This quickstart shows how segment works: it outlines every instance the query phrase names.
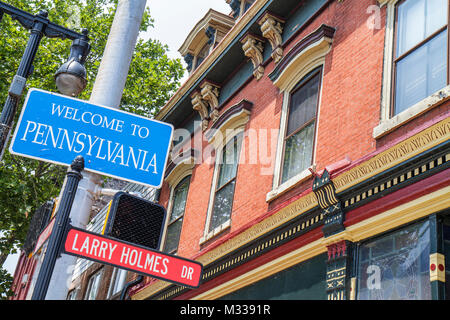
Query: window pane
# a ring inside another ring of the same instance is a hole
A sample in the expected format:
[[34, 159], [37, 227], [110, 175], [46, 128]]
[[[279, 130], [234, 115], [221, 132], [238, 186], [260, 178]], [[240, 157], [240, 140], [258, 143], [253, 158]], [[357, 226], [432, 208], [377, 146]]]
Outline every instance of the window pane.
[[184, 178], [176, 187], [174, 191], [173, 199], [173, 203], [171, 215], [170, 222], [173, 221], [180, 216], [184, 214], [187, 197], [189, 187], [190, 177], [189, 175], [188, 177]]
[[407, 0], [398, 7], [398, 32], [397, 36], [398, 42], [397, 57], [399, 56], [417, 44], [424, 40], [425, 30], [425, 0]]
[[190, 175], [182, 179], [175, 188], [173, 194], [172, 206], [169, 224], [167, 228], [166, 237], [164, 247], [164, 251], [169, 252], [175, 251], [177, 249], [181, 231], [183, 218], [179, 218], [184, 215], [190, 181]]
[[359, 249], [358, 282], [358, 299], [363, 300], [418, 300], [431, 299], [431, 291], [429, 277], [430, 232], [428, 222], [413, 225], [400, 230], [380, 238], [361, 245]]
[[447, 24], [447, 0], [407, 0], [398, 7], [397, 53], [396, 57], [398, 57], [418, 44]]
[[183, 218], [180, 218], [180, 219], [168, 226], [166, 238], [164, 251], [167, 252], [172, 252], [177, 250], [182, 226]]
[[217, 191], [215, 195], [213, 211], [210, 224], [209, 231], [211, 231], [217, 227], [224, 223], [230, 219], [231, 212], [233, 200], [234, 191], [235, 183], [235, 179], [227, 185], [218, 191]]
[[446, 85], [447, 77], [447, 59], [446, 55], [447, 49], [447, 31], [444, 31], [417, 49], [397, 63], [396, 78], [395, 109], [395, 114], [399, 113], [432, 94]]
[[318, 73], [300, 88], [294, 92], [291, 96], [290, 102], [289, 113], [288, 126], [286, 135], [288, 136], [294, 132], [303, 125], [311, 119], [315, 118], [317, 106], [318, 95], [319, 91], [320, 73]]
[[314, 121], [303, 129], [287, 139], [285, 143], [285, 149], [283, 166], [282, 179], [282, 183], [288, 180], [294, 176], [300, 173], [311, 165], [314, 133], [315, 121]]
[[234, 137], [226, 145], [223, 150], [217, 186], [217, 190], [219, 188], [234, 178], [236, 175], [242, 138], [242, 132]]
[[91, 277], [89, 280], [88, 287], [85, 296], [85, 300], [95, 300], [96, 298], [100, 283], [100, 280], [101, 272], [98, 272], [92, 276]]
[[127, 270], [122, 269], [118, 268], [115, 268], [113, 272], [113, 277], [112, 275], [111, 282], [108, 297], [109, 297], [119, 292], [123, 289], [125, 282], [126, 278]]
[[428, 37], [448, 23], [448, 9], [447, 0], [426, 0], [427, 7], [426, 26], [426, 37]]

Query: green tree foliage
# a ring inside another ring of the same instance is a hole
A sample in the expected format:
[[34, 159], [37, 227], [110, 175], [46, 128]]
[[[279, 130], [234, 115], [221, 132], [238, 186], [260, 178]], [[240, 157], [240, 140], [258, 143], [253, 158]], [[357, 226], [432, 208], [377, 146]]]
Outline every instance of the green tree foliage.
[[[0, 297], [4, 294], [10, 279], [1, 267], [10, 253], [14, 253], [23, 244], [31, 217], [35, 211], [43, 202], [58, 196], [66, 171], [65, 167], [14, 156], [6, 151], [0, 166], [0, 284]], [[139, 39], [136, 48], [121, 103], [122, 108], [127, 111], [151, 117], [161, 108], [178, 87], [184, 72], [180, 59], [168, 59], [167, 54], [168, 47], [157, 41]], [[88, 100], [90, 96], [113, 20], [118, 0], [6, 0], [4, 2], [31, 13], [36, 14], [43, 9], [47, 10], [49, 20], [55, 23], [80, 32], [82, 28], [88, 28], [91, 47], [91, 52], [86, 62], [88, 86], [78, 98]], [[5, 14], [0, 24], [0, 104], [3, 105], [12, 79], [16, 72], [28, 39], [29, 31], [22, 27], [19, 22]], [[55, 72], [68, 58], [71, 44], [71, 40], [51, 39], [43, 37], [34, 62], [34, 70], [27, 82], [27, 88], [39, 88], [57, 93], [54, 77]], [[147, 9], [141, 25], [141, 33], [154, 26], [153, 22]], [[27, 91], [25, 91], [16, 113], [16, 123]]]

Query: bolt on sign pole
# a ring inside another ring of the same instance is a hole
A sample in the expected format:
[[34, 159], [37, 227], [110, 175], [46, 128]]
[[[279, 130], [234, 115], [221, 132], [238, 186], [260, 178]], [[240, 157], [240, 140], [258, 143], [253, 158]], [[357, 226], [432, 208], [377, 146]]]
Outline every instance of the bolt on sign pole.
[[59, 208], [55, 218], [55, 224], [51, 233], [43, 261], [32, 296], [31, 300], [44, 300], [45, 298], [56, 261], [61, 252], [64, 242], [64, 238], [69, 226], [69, 217], [79, 182], [82, 178], [81, 172], [84, 168], [84, 158], [81, 156], [77, 156], [72, 163], [71, 167], [66, 176], [66, 184], [62, 196]]

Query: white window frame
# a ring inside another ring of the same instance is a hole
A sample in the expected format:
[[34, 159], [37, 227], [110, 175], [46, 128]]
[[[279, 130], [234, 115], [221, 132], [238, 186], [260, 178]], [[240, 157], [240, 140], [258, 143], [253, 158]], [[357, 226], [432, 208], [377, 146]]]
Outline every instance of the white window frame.
[[[174, 197], [175, 189], [181, 181], [190, 175], [192, 179], [192, 171], [195, 164], [193, 158], [190, 158], [192, 162], [192, 165], [186, 165], [182, 166], [176, 177], [171, 179], [169, 184], [170, 188], [170, 193], [167, 211], [168, 212], [167, 217], [164, 228], [164, 231], [162, 237], [161, 250], [164, 250], [166, 240], [167, 232], [173, 208]], [[185, 219], [184, 217], [186, 212], [187, 202], [186, 198], [186, 205], [183, 214], [183, 224]], [[191, 180], [189, 181], [188, 194], [190, 189]], [[175, 253], [175, 255], [178, 250], [179, 244]], [[181, 235], [182, 228], [179, 235]]]
[[[316, 164], [315, 165], [316, 154], [317, 136], [319, 129], [320, 113], [325, 65], [325, 58], [331, 47], [332, 40], [328, 38], [324, 37], [322, 39], [312, 44], [303, 50], [294, 58], [280, 75], [274, 83], [280, 90], [283, 95], [283, 102], [282, 106], [280, 124], [275, 161], [272, 190], [267, 193], [265, 201], [270, 202], [312, 176], [310, 169], [315, 170]], [[316, 128], [314, 134], [314, 140], [311, 166], [296, 175], [283, 183], [281, 183], [281, 178], [283, 167], [283, 157], [285, 138], [285, 134], [287, 127], [290, 97], [293, 90], [300, 81], [312, 71], [318, 67], [322, 67], [319, 95], [316, 117]]]
[[427, 111], [438, 105], [450, 96], [450, 84], [427, 97], [405, 110], [392, 117], [390, 115], [393, 102], [392, 99], [393, 81], [394, 53], [396, 5], [400, 0], [378, 0], [381, 7], [386, 6], [386, 24], [384, 53], [383, 70], [382, 88], [381, 105], [380, 122], [373, 130], [373, 138], [378, 139]]
[[[103, 272], [103, 268], [101, 268], [101, 269], [92, 274], [89, 278], [86, 290], [84, 296], [84, 300], [96, 300], [97, 296], [98, 296], [99, 290], [101, 283], [101, 279]], [[94, 282], [98, 284], [97, 285], [95, 289], [95, 293], [93, 299], [88, 299], [88, 295], [89, 297], [94, 283]]]
[[[113, 271], [110, 282], [110, 284], [107, 297], [108, 299], [122, 291], [126, 283], [127, 275], [127, 270], [119, 268], [114, 268]], [[123, 276], [122, 280], [120, 284], [119, 281], [122, 275], [122, 273], [124, 273], [124, 278]]]
[[[244, 131], [246, 124], [249, 120], [250, 115], [250, 111], [243, 109], [243, 110], [227, 119], [218, 129], [210, 129], [204, 134], [208, 138], [208, 142], [215, 148], [215, 163], [212, 183], [211, 185], [210, 196], [208, 205], [206, 222], [205, 223], [204, 234], [200, 239], [200, 244], [202, 244], [231, 226], [231, 220], [232, 212], [229, 219], [214, 229], [209, 231], [213, 210], [216, 191], [216, 187], [219, 174], [221, 161], [216, 160], [222, 158], [223, 150], [227, 144], [229, 142], [238, 134], [243, 133], [241, 145], [241, 150], [239, 150], [239, 157], [242, 157], [242, 153], [245, 135]], [[237, 167], [236, 182], [239, 169]], [[239, 167], [240, 160], [238, 160], [238, 165]]]

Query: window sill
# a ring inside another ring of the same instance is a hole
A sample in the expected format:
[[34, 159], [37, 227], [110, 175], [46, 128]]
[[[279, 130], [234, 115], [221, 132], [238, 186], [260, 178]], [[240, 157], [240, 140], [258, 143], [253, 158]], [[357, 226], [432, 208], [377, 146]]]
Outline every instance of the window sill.
[[306, 180], [312, 176], [312, 172], [308, 169], [312, 169], [316, 166], [310, 166], [309, 168], [303, 171], [277, 187], [267, 193], [266, 198], [266, 202], [269, 202], [277, 198], [291, 189], [300, 183]]
[[230, 227], [231, 223], [231, 219], [230, 219], [225, 222], [217, 227], [200, 238], [199, 244], [201, 245], [225, 230]]
[[450, 85], [440, 90], [428, 97], [419, 102], [406, 110], [391, 118], [382, 120], [378, 126], [374, 128], [373, 133], [373, 138], [378, 139], [394, 130], [425, 112], [437, 106], [446, 100], [450, 98]]

